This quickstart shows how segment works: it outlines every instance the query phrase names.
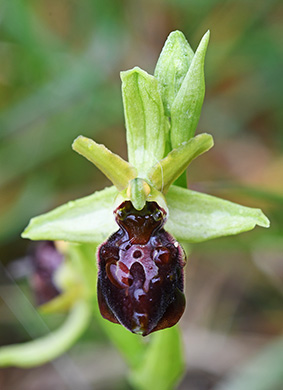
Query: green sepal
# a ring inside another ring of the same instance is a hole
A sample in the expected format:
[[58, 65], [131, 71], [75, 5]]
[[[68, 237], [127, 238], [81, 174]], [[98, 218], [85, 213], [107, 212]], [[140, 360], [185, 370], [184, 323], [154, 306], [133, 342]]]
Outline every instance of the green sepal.
[[78, 302], [74, 305], [65, 322], [60, 328], [41, 338], [25, 343], [2, 347], [0, 349], [0, 367], [13, 366], [28, 368], [44, 364], [58, 357], [71, 347], [78, 339], [85, 330], [90, 321], [92, 311], [90, 305], [85, 301], [83, 300]]
[[173, 185], [170, 188], [166, 196], [169, 210], [169, 217], [165, 227], [177, 240], [191, 242], [199, 242], [222, 236], [233, 235], [253, 229], [257, 225], [264, 227], [269, 227], [269, 220], [260, 209], [251, 208], [239, 205], [216, 197], [177, 187]]
[[170, 328], [157, 332], [152, 335], [148, 346], [140, 363], [130, 376], [130, 381], [135, 389], [142, 390], [154, 389], [159, 390], [171, 390], [175, 387], [176, 383], [180, 378], [185, 368], [185, 364], [183, 354], [183, 344], [179, 326], [175, 326]]
[[114, 232], [117, 227], [113, 214], [113, 203], [118, 192], [115, 187], [108, 187], [89, 196], [73, 201], [71, 201], [47, 213], [31, 219], [29, 224], [22, 234], [22, 238], [28, 238], [34, 240], [62, 240], [74, 242], [79, 242], [100, 243], [108, 237], [110, 233]]
[[194, 55], [194, 53], [182, 32], [178, 31], [172, 31], [168, 37], [162, 50], [157, 63], [154, 74], [158, 81], [160, 93], [162, 98], [165, 113], [169, 118], [171, 115], [171, 107], [177, 94], [186, 75]]
[[133, 166], [116, 154], [113, 153], [102, 144], [98, 144], [91, 139], [87, 138], [83, 136], [79, 136], [73, 141], [72, 148], [77, 152], [86, 158], [99, 168], [105, 175], [116, 187], [120, 191], [127, 187], [130, 180], [131, 180], [137, 176], [137, 171]]
[[211, 135], [203, 133], [197, 136], [184, 143], [177, 148], [172, 150], [165, 158], [161, 160], [151, 168], [148, 174], [148, 178], [154, 187], [161, 192], [166, 193], [173, 182], [182, 174], [193, 159], [210, 149], [213, 145], [213, 139]]
[[193, 137], [200, 117], [205, 91], [204, 68], [204, 61], [210, 34], [209, 30], [203, 37], [195, 53], [188, 71], [172, 106], [171, 113], [171, 143], [173, 148], [177, 147], [183, 142], [188, 140]]
[[127, 133], [128, 157], [130, 163], [137, 168], [139, 177], [144, 177], [145, 172], [160, 159], [164, 157], [166, 136], [168, 124], [164, 112], [162, 100], [158, 90], [158, 83], [155, 78], [139, 68], [135, 66], [132, 70], [121, 72], [122, 90], [125, 118]]

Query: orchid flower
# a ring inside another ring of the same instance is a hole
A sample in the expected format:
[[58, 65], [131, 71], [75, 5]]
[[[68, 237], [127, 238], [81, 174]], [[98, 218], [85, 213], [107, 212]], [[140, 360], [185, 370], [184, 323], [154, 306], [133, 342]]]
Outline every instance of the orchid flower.
[[[102, 145], [81, 135], [73, 143], [72, 148], [87, 159], [103, 172], [114, 185], [83, 198], [74, 200], [47, 213], [32, 219], [21, 236], [32, 240], [61, 240], [73, 243], [92, 244], [97, 248], [98, 270], [98, 288], [97, 299], [102, 316], [112, 322], [124, 325], [131, 332], [144, 335], [175, 325], [183, 313], [185, 306], [183, 275], [186, 256], [180, 243], [196, 243], [218, 237], [237, 234], [252, 229], [256, 226], [269, 227], [269, 221], [261, 210], [242, 206], [210, 195], [186, 189], [186, 169], [193, 160], [213, 146], [213, 136], [204, 133], [194, 136], [199, 118], [204, 97], [204, 61], [209, 38], [209, 31], [204, 35], [195, 54], [181, 32], [175, 31], [170, 34], [161, 53], [153, 76], [138, 67], [121, 73], [123, 101], [127, 134], [128, 162]], [[91, 256], [95, 257], [94, 250]]]

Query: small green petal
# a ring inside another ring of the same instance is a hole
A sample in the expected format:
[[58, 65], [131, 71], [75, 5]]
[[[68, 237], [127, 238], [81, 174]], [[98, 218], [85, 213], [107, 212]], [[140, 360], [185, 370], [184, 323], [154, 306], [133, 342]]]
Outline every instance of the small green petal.
[[120, 191], [127, 187], [130, 180], [137, 176], [137, 172], [135, 168], [130, 164], [119, 156], [113, 153], [102, 144], [98, 144], [94, 141], [88, 138], [80, 136], [74, 140], [72, 147], [75, 151], [82, 155], [90, 161], [100, 169], [104, 173], [107, 178], [109, 178], [119, 191]]
[[177, 94], [186, 75], [194, 55], [194, 53], [182, 32], [178, 31], [173, 31], [168, 37], [163, 48], [157, 63], [154, 74], [158, 81], [160, 91], [164, 106], [165, 114], [170, 117], [171, 115], [171, 107]]
[[156, 189], [164, 193], [166, 193], [172, 183], [182, 174], [193, 159], [210, 149], [213, 145], [213, 139], [211, 135], [207, 134], [201, 134], [197, 136], [184, 143], [176, 149], [173, 149], [167, 156], [152, 167], [148, 174], [148, 178]]
[[125, 72], [121, 72], [123, 100], [127, 133], [127, 139], [129, 162], [138, 169], [138, 176], [143, 178], [146, 171], [160, 159], [164, 156], [167, 124], [165, 119], [163, 105], [158, 89], [158, 83], [155, 78], [139, 68], [137, 67]]
[[257, 225], [264, 227], [269, 227], [269, 220], [260, 209], [251, 208], [239, 205], [216, 197], [177, 187], [173, 185], [170, 188], [166, 196], [169, 210], [169, 217], [165, 227], [175, 238], [181, 241], [195, 242], [199, 242], [218, 237], [232, 235], [247, 231], [252, 229]]
[[55, 359], [71, 347], [77, 340], [85, 330], [90, 321], [91, 313], [91, 309], [85, 301], [80, 301], [75, 304], [66, 321], [60, 328], [43, 337], [30, 342], [2, 347], [0, 349], [0, 367], [11, 366], [23, 367], [26, 368], [41, 365]]
[[204, 61], [210, 33], [208, 31], [202, 39], [192, 60], [190, 67], [172, 106], [171, 113], [171, 143], [173, 148], [177, 147], [183, 142], [188, 140], [193, 137], [200, 117], [205, 91], [204, 68]]
[[115, 187], [110, 187], [86, 197], [70, 202], [40, 216], [31, 219], [30, 223], [22, 234], [22, 238], [28, 238], [34, 240], [62, 240], [74, 242], [80, 242], [99, 243], [106, 239], [110, 233], [114, 232], [117, 227], [113, 215], [113, 206], [114, 200], [118, 192]]

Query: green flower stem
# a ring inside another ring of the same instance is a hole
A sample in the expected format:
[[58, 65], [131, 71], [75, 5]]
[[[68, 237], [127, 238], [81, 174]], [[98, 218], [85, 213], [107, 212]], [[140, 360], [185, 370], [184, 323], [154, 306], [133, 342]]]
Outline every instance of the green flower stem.
[[184, 360], [181, 333], [178, 326], [177, 326], [160, 331], [152, 335], [150, 343], [139, 366], [134, 370], [130, 376], [130, 380], [134, 387], [139, 390], [146, 390], [150, 389], [161, 390], [171, 390], [184, 371]]
[[58, 357], [71, 347], [78, 339], [85, 330], [89, 323], [92, 311], [88, 303], [84, 301], [78, 301], [73, 307], [65, 323], [59, 328], [46, 336], [30, 342], [0, 348], [0, 367], [11, 366], [23, 367], [26, 368], [41, 365], [50, 361]]
[[127, 187], [130, 180], [137, 177], [137, 171], [134, 167], [124, 160], [119, 156], [113, 153], [103, 145], [97, 143], [91, 139], [81, 136], [77, 137], [72, 146], [74, 150], [86, 158], [99, 168], [105, 175], [116, 187], [120, 191]]
[[104, 319], [101, 315], [97, 307], [96, 307], [95, 313], [96, 319], [101, 326], [103, 331], [109, 339], [119, 351], [131, 369], [134, 369], [140, 366], [144, 358], [145, 353], [148, 345], [147, 345], [142, 338], [130, 332], [123, 327], [112, 323]]

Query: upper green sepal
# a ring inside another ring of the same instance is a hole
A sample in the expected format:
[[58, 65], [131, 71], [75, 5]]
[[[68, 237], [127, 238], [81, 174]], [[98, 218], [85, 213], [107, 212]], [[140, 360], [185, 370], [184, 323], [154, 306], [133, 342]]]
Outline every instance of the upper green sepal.
[[189, 242], [199, 242], [218, 237], [232, 235], [247, 231], [252, 229], [257, 225], [268, 228], [270, 224], [268, 219], [260, 209], [245, 207], [229, 201], [205, 194], [178, 187], [173, 185], [166, 195], [169, 211], [169, 217], [165, 229], [169, 231], [177, 240]]
[[177, 94], [186, 75], [194, 55], [194, 53], [182, 32], [178, 31], [171, 32], [166, 41], [159, 58], [155, 69], [154, 76], [158, 79], [159, 87], [164, 106], [165, 115], [171, 117], [171, 107]]
[[182, 174], [193, 159], [210, 149], [213, 145], [213, 139], [211, 135], [207, 134], [201, 134], [197, 136], [184, 143], [176, 149], [173, 149], [167, 156], [152, 167], [148, 173], [148, 178], [154, 187], [161, 192], [166, 193], [173, 182]]
[[127, 141], [129, 162], [138, 169], [138, 177], [144, 177], [147, 170], [159, 160], [164, 157], [166, 137], [167, 137], [168, 124], [164, 112], [162, 100], [158, 90], [158, 84], [157, 80], [146, 72], [136, 66], [132, 70], [121, 72], [122, 90], [125, 118], [127, 133]]
[[75, 151], [82, 155], [94, 164], [104, 173], [107, 178], [109, 178], [119, 191], [120, 191], [127, 187], [130, 181], [137, 176], [137, 170], [133, 166], [116, 154], [113, 153], [102, 144], [98, 144], [91, 139], [82, 136], [78, 136], [73, 142], [72, 147]]
[[200, 117], [205, 91], [204, 68], [204, 62], [210, 34], [209, 30], [203, 37], [195, 53], [187, 73], [184, 79], [177, 95], [173, 103], [171, 111], [171, 143], [173, 148], [178, 147], [183, 142], [188, 140], [193, 137]]

